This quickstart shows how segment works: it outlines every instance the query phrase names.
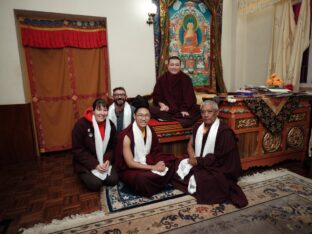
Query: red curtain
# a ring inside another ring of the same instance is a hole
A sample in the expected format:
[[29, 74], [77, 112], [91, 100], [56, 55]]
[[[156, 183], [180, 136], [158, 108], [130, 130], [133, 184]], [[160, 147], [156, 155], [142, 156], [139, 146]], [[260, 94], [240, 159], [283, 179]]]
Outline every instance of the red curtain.
[[24, 48], [26, 60], [31, 98], [37, 136], [38, 146], [41, 153], [52, 151], [62, 150], [71, 148], [71, 131], [75, 122], [82, 116], [85, 109], [92, 104], [93, 100], [98, 97], [107, 97], [108, 87], [108, 61], [105, 23], [100, 21], [87, 22], [60, 20], [21, 19], [20, 22], [22, 41]]

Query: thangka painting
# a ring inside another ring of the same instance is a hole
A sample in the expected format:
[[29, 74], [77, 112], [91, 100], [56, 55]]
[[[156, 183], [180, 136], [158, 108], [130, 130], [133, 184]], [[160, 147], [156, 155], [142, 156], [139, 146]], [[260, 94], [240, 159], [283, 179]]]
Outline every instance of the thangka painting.
[[169, 33], [169, 55], [171, 56], [175, 55], [181, 57], [182, 67], [182, 71], [188, 74], [192, 79], [194, 88], [212, 86], [213, 74], [211, 63], [211, 29], [211, 13], [205, 4], [200, 1], [178, 0], [168, 8], [169, 13], [170, 24]]

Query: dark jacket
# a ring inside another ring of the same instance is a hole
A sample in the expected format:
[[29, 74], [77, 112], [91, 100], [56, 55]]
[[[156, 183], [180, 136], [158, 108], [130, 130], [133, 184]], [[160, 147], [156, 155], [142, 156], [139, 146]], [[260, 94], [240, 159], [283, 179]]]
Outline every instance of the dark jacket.
[[[76, 173], [83, 173], [95, 169], [99, 162], [97, 159], [95, 145], [94, 130], [93, 125], [91, 121], [85, 117], [83, 117], [77, 121], [72, 131], [72, 140], [73, 162], [74, 168]], [[116, 140], [116, 129], [113, 123], [107, 117], [106, 121], [110, 121], [111, 129], [110, 137], [105, 154], [103, 155], [104, 161], [109, 160], [112, 165], [114, 163], [113, 152]]]

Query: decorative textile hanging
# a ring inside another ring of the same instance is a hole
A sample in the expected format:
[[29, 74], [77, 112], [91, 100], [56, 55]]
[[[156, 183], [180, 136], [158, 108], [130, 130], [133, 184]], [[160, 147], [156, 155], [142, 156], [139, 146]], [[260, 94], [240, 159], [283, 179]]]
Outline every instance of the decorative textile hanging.
[[299, 104], [299, 98], [294, 96], [295, 97], [289, 97], [289, 99], [280, 99], [280, 102], [284, 102], [282, 104], [281, 110], [277, 113], [275, 113], [271, 106], [266, 103], [268, 102], [262, 99], [264, 98], [256, 98], [244, 99], [244, 101], [250, 109], [254, 115], [255, 115], [260, 119], [262, 124], [267, 128], [267, 130], [274, 134], [281, 134], [285, 122], [287, 122], [290, 118], [293, 112]]
[[[209, 78], [207, 82], [200, 77], [199, 80], [202, 84], [197, 86], [196, 79], [193, 82], [195, 89], [199, 91], [204, 91], [213, 93], [218, 92], [226, 92], [226, 88], [223, 79], [221, 56], [221, 31], [220, 12], [222, 12], [222, 0], [185, 1], [183, 0], [160, 0], [160, 33], [161, 37], [160, 46], [159, 70], [158, 74], [162, 75], [166, 70], [168, 56], [177, 55], [182, 58], [183, 65], [182, 69], [185, 71], [187, 69], [191, 77], [197, 74], [202, 74], [197, 70], [203, 70], [202, 72], [209, 71]], [[193, 18], [193, 24], [196, 28], [197, 40], [191, 40], [197, 42], [196, 48], [190, 50], [186, 49], [182, 50], [186, 42], [181, 39], [186, 28], [184, 22], [182, 30], [182, 22], [190, 21]], [[178, 39], [172, 40], [174, 34], [180, 41], [181, 47], [177, 49], [173, 43]], [[172, 51], [175, 49], [182, 52], [177, 54]], [[209, 18], [208, 23], [204, 24], [205, 19]], [[207, 33], [211, 36], [209, 38], [205, 37]], [[186, 61], [184, 58], [189, 50]], [[190, 11], [190, 14], [182, 13]], [[205, 14], [209, 11], [209, 17]], [[190, 8], [187, 10], [183, 8], [185, 8]], [[208, 48], [207, 52], [204, 51]], [[200, 56], [202, 50], [202, 56]]]
[[283, 0], [238, 0], [238, 12], [242, 15], [247, 15], [253, 13], [258, 12], [279, 2]]
[[22, 42], [25, 54], [33, 115], [35, 123], [38, 146], [40, 153], [69, 149], [71, 148], [71, 131], [76, 121], [82, 116], [85, 109], [91, 105], [94, 100], [99, 97], [106, 98], [109, 86], [108, 73], [108, 60], [105, 21], [44, 20], [24, 18], [19, 18]]
[[19, 17], [20, 25], [21, 29], [22, 41], [23, 46], [31, 47], [36, 48], [62, 48], [66, 47], [87, 48], [100, 48], [107, 45], [105, 22], [103, 21], [85, 21], [63, 20], [46, 20], [34, 19]]

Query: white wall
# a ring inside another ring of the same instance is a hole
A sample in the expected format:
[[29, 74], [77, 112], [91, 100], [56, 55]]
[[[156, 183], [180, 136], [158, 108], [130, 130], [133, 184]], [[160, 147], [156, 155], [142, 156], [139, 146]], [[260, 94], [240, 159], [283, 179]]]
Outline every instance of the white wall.
[[147, 94], [151, 93], [156, 79], [155, 75], [154, 54], [153, 27], [146, 24], [147, 17], [146, 8], [147, 0], [57, 0], [50, 1], [45, 0], [1, 0], [0, 5], [0, 78], [0, 104], [21, 104], [26, 102], [25, 91], [23, 83], [22, 71], [18, 48], [18, 44], [15, 23], [14, 9], [25, 10], [49, 12], [67, 14], [107, 17], [108, 49], [109, 53], [110, 71], [111, 87], [124, 86], [127, 90], [128, 96], [133, 96], [137, 94]]
[[224, 82], [228, 92], [234, 92], [233, 87], [235, 87], [236, 68], [236, 48], [237, 26], [237, 5], [235, 1], [223, 1], [222, 27], [221, 48], [221, 52], [223, 71]]
[[[1, 30], [0, 39], [0, 104], [17, 104], [26, 102], [17, 38], [14, 15], [14, 9], [38, 11], [103, 17], [107, 18], [108, 47], [109, 53], [111, 87], [124, 86], [127, 90], [129, 96], [151, 93], [156, 80], [154, 62], [153, 27], [146, 24], [147, 16], [145, 9], [148, 0], [55, 0], [51, 1], [43, 0], [0, 0], [0, 26]], [[223, 5], [222, 52], [224, 79], [228, 91], [235, 91], [246, 84], [260, 85], [264, 83], [266, 77], [270, 46], [273, 20], [273, 8], [269, 8], [257, 13], [247, 16], [240, 16], [237, 12], [237, 0], [230, 1], [226, 0]]]

